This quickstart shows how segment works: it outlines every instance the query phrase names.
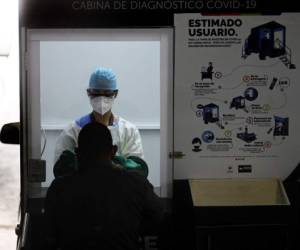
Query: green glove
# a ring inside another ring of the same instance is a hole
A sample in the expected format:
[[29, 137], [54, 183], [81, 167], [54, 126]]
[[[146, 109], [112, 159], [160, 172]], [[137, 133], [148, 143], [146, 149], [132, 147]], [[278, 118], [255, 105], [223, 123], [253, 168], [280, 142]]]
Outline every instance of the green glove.
[[[74, 152], [67, 150], [65, 150], [61, 155], [58, 160], [55, 164], [53, 170], [55, 178], [59, 177], [72, 175], [78, 171], [78, 161], [76, 156]], [[131, 156], [127, 158], [126, 158], [122, 156], [115, 156], [112, 162], [121, 166], [125, 169], [129, 171], [133, 171], [147, 178], [148, 174], [148, 168], [147, 164], [144, 160], [140, 158], [135, 156]]]
[[55, 164], [53, 170], [55, 178], [58, 177], [73, 175], [78, 169], [78, 164], [76, 155], [72, 151], [66, 150], [60, 155], [60, 156], [58, 160]]
[[126, 158], [122, 156], [115, 156], [113, 160], [114, 164], [118, 164], [125, 168], [126, 170], [131, 171], [137, 172], [139, 174], [147, 178], [148, 174], [148, 166], [146, 162], [142, 159], [138, 157], [134, 156], [130, 156], [127, 158]]

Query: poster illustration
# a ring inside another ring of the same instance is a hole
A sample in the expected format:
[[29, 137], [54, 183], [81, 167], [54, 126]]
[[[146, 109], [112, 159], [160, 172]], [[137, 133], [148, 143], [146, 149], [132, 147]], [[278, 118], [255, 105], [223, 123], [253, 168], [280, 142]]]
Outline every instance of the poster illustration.
[[175, 162], [175, 178], [190, 177], [228, 177], [245, 175], [256, 177], [286, 177], [296, 166], [300, 160], [300, 132], [296, 125], [300, 123], [299, 101], [300, 87], [300, 36], [298, 29], [300, 22], [300, 16], [296, 14], [283, 14], [278, 16], [246, 15], [237, 15], [221, 16], [194, 14], [180, 14], [175, 16], [175, 110], [174, 114], [175, 122], [175, 149], [186, 154], [186, 158]]

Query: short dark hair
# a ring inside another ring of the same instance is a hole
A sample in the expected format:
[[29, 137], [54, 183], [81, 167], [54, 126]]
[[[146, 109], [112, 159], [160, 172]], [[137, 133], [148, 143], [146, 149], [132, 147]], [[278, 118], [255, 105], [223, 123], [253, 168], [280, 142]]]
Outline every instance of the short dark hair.
[[201, 139], [197, 137], [192, 140], [192, 144], [198, 144], [196, 143], [202, 144]]
[[87, 159], [92, 160], [96, 160], [100, 157], [107, 156], [111, 152], [113, 145], [112, 141], [112, 137], [109, 129], [104, 125], [100, 123], [93, 122], [84, 126], [81, 130], [78, 137], [78, 150], [79, 156], [82, 160]]

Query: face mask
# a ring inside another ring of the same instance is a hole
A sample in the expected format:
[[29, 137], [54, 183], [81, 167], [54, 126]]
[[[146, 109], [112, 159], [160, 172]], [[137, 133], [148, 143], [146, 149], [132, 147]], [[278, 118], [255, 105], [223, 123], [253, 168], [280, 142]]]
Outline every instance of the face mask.
[[94, 111], [102, 115], [103, 115], [109, 111], [111, 110], [114, 101], [114, 97], [97, 96], [99, 97], [90, 98], [90, 103]]

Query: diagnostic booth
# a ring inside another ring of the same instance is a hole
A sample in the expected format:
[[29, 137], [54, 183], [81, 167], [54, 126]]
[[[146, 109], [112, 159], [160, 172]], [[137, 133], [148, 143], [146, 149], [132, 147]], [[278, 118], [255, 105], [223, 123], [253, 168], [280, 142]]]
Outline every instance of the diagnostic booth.
[[[21, 114], [20, 123], [7, 125], [2, 128], [1, 140], [8, 143], [12, 141], [21, 144], [21, 221], [16, 230], [19, 237], [18, 249], [38, 249], [41, 232], [44, 201], [47, 190], [54, 178], [55, 149], [58, 136], [70, 124], [91, 111], [86, 91], [90, 74], [98, 67], [111, 67], [117, 76], [119, 93], [112, 111], [136, 125], [141, 135], [144, 151], [144, 159], [148, 167], [147, 177], [154, 187], [156, 193], [162, 198], [171, 219], [170, 228], [165, 236], [169, 249], [299, 249], [299, 192], [300, 132], [297, 126], [300, 122], [299, 108], [300, 52], [300, 13], [280, 13], [266, 14], [268, 6], [267, 1], [237, 1], [240, 6], [219, 5], [213, 6], [214, 1], [130, 1], [22, 0], [20, 4], [20, 94]], [[155, 231], [141, 235], [141, 249], [160, 249]]]

